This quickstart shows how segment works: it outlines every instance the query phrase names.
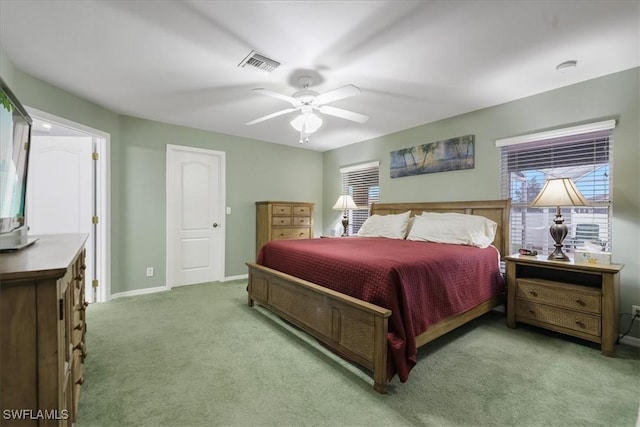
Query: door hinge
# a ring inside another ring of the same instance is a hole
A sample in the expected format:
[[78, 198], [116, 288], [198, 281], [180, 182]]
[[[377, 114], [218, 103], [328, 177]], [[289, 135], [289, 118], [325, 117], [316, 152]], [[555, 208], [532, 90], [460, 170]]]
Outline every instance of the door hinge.
[[92, 159], [95, 160], [99, 160], [99, 153], [95, 152], [93, 152], [92, 155]]
[[92, 224], [98, 224], [99, 222], [99, 217], [97, 216], [92, 216]]
[[92, 286], [93, 288], [97, 288], [99, 285], [99, 281], [97, 279], [93, 279], [95, 280], [92, 280]]

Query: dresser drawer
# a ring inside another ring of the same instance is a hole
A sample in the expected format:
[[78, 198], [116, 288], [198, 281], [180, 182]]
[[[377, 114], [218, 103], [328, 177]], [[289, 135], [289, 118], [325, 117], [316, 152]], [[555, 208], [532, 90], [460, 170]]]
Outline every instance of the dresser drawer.
[[294, 239], [306, 239], [310, 238], [310, 229], [306, 227], [299, 228], [281, 228], [273, 229], [272, 240]]
[[311, 218], [309, 217], [295, 216], [293, 220], [293, 225], [300, 226], [310, 226], [311, 224]]
[[524, 300], [517, 300], [516, 316], [518, 320], [524, 321], [531, 320], [561, 327], [577, 331], [596, 336], [601, 336], [601, 320], [599, 316], [592, 315], [534, 303]]
[[293, 214], [299, 216], [310, 216], [311, 208], [308, 206], [294, 206], [293, 210]]
[[290, 205], [278, 205], [274, 204], [272, 209], [272, 213], [274, 216], [281, 215], [289, 215], [289, 217], [292, 213], [292, 206]]
[[289, 216], [273, 216], [272, 219], [272, 225], [275, 226], [288, 226], [292, 225], [292, 218]]
[[534, 302], [538, 302], [571, 309], [597, 314], [601, 314], [601, 304], [602, 297], [600, 289], [593, 289], [582, 286], [567, 284], [557, 284], [553, 282], [539, 279], [517, 279], [516, 297]]

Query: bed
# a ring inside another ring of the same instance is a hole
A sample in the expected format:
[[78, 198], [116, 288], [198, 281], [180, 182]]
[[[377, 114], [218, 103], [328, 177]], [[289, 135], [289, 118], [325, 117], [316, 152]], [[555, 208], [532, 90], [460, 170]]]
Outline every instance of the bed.
[[[504, 282], [497, 268], [498, 257], [508, 255], [510, 199], [487, 201], [403, 203], [379, 203], [372, 206], [370, 214], [396, 216], [408, 212], [412, 219], [426, 212], [477, 215], [495, 222], [495, 235], [490, 247], [483, 249], [467, 246], [393, 239], [360, 237], [328, 238], [271, 242], [263, 246], [256, 262], [249, 262], [248, 303], [251, 307], [256, 303], [270, 310], [313, 336], [340, 356], [373, 371], [374, 390], [385, 394], [390, 379], [397, 374], [402, 382], [406, 381], [419, 347], [491, 310], [504, 301]], [[428, 269], [425, 276], [408, 263], [412, 257], [421, 269], [432, 268], [431, 263], [442, 267], [454, 261], [456, 267], [444, 268], [448, 273], [484, 283], [469, 298], [463, 289], [450, 291], [458, 299], [449, 306], [437, 301], [439, 296], [424, 290], [439, 280]], [[394, 255], [387, 259], [374, 254], [383, 246]], [[429, 263], [417, 252], [430, 248]], [[431, 313], [428, 305], [439, 306], [437, 314]], [[371, 258], [371, 265], [364, 265], [359, 258]], [[390, 290], [377, 283], [379, 279], [388, 284]], [[483, 280], [472, 275], [480, 270]], [[409, 276], [414, 283], [404, 282]]]

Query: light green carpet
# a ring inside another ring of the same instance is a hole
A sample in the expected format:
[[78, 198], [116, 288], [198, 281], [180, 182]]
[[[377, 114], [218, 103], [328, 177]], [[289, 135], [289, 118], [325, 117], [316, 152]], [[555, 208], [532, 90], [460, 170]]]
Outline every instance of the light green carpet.
[[88, 310], [88, 351], [77, 426], [305, 426], [611, 426], [635, 426], [640, 399], [640, 355], [637, 348], [617, 346], [618, 358], [606, 358], [593, 346], [524, 326], [514, 330], [506, 328], [504, 315], [492, 312], [420, 349], [419, 362], [404, 385], [394, 378], [387, 396], [375, 393], [369, 373], [334, 356], [313, 340], [262, 309], [246, 306], [246, 280], [176, 288], [169, 292], [119, 299], [103, 304], [92, 304]]

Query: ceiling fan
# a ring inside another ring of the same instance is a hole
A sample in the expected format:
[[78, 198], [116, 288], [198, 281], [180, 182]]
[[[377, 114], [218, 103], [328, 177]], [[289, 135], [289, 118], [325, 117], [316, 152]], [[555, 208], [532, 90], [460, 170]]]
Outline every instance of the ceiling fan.
[[309, 135], [316, 131], [322, 124], [322, 119], [314, 113], [314, 109], [321, 113], [360, 123], [364, 123], [368, 120], [368, 116], [351, 111], [327, 105], [328, 103], [360, 94], [360, 89], [353, 85], [346, 85], [323, 94], [309, 89], [312, 83], [311, 77], [303, 76], [298, 80], [302, 89], [290, 96], [262, 88], [253, 89], [254, 92], [280, 99], [289, 102], [292, 107], [272, 113], [246, 123], [248, 125], [253, 125], [291, 112], [300, 111], [299, 115], [290, 122], [293, 128], [300, 132], [300, 143], [309, 142]]

